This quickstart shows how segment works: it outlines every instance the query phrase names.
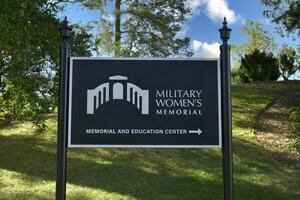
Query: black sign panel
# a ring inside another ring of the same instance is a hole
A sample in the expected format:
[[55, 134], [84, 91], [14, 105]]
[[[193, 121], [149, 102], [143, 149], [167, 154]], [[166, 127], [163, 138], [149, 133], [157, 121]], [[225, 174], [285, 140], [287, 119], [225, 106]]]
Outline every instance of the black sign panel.
[[197, 59], [132, 59], [126, 58], [122, 59], [98, 58], [70, 58], [68, 131], [68, 147], [188, 147], [202, 148], [211, 147], [221, 147], [221, 143], [220, 70], [218, 59], [201, 60]]

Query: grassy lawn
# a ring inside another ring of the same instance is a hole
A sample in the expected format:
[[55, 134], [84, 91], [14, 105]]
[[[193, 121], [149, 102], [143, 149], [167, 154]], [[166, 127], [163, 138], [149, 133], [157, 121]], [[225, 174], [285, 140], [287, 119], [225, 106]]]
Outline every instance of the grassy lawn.
[[[176, 200], [214, 200], [223, 199], [222, 172], [221, 149], [108, 149], [92, 148], [94, 149], [70, 149], [68, 155], [68, 174], [67, 199], [78, 200], [100, 199], [107, 200], [115, 199]], [[247, 84], [233, 87], [233, 131], [234, 137], [233, 141], [234, 159], [234, 192], [236, 200], [300, 200], [300, 171], [284, 165], [273, 159], [270, 153], [257, 142], [255, 135], [255, 121], [258, 113], [280, 92], [287, 88], [292, 87], [293, 83], [286, 84], [280, 83], [262, 83], [258, 84]], [[0, 129], [0, 200], [6, 200], [15, 199], [19, 200], [54, 199], [55, 193], [56, 161], [56, 124], [55, 119], [47, 119], [49, 128], [45, 134], [35, 134], [33, 125], [29, 122], [19, 123]]]

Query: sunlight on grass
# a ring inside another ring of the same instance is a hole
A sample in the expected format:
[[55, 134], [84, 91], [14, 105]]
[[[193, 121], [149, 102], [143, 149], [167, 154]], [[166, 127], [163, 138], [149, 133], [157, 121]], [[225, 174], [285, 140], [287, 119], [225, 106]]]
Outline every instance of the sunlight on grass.
[[[221, 149], [111, 149], [92, 148], [88, 149], [68, 149], [68, 172], [67, 199], [78, 200], [118, 199], [131, 200], [141, 199], [150, 200], [156, 199], [171, 200], [196, 200], [200, 199], [213, 200], [223, 199], [222, 176], [222, 160]], [[276, 83], [264, 83], [260, 84], [246, 84], [233, 87], [233, 123], [234, 179], [235, 199], [260, 200], [279, 200], [283, 199], [296, 200], [300, 199], [300, 171], [282, 165], [273, 159], [270, 153], [257, 142], [255, 134], [255, 123], [257, 114], [281, 91], [291, 85]], [[11, 126], [0, 128], [0, 199], [32, 200], [39, 199], [54, 199], [55, 190], [56, 158], [56, 118], [51, 118], [47, 120], [48, 131], [43, 134], [37, 134], [31, 122], [18, 122]]]
[[41, 180], [40, 178], [36, 177], [29, 176], [25, 174], [7, 170], [2, 170], [1, 168], [0, 173], [1, 186], [0, 195], [0, 199], [6, 200], [11, 199], [28, 199], [32, 200], [49, 199], [53, 199], [53, 197], [55, 189], [55, 182], [53, 181], [49, 181]]
[[137, 198], [132, 197], [129, 195], [121, 195], [117, 193], [104, 191], [103, 190], [86, 187], [82, 187], [73, 185], [71, 184], [67, 184], [67, 195], [69, 199], [76, 200], [92, 200], [97, 199], [110, 200], [115, 199], [134, 200]]

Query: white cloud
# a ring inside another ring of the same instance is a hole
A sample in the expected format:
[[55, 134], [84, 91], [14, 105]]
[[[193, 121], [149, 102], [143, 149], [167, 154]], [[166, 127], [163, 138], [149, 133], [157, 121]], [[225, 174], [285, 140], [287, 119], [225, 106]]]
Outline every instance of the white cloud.
[[192, 49], [194, 54], [193, 57], [210, 58], [218, 58], [220, 54], [220, 44], [216, 42], [211, 43], [211, 44], [204, 42], [199, 41], [197, 40], [193, 40], [192, 43]]
[[223, 20], [224, 17], [226, 17], [228, 22], [232, 24], [236, 22], [238, 19], [239, 18], [235, 12], [229, 8], [227, 0], [188, 0], [187, 3], [187, 4], [191, 9], [194, 15], [195, 14], [199, 14], [200, 12], [200, 8], [204, 8], [205, 12], [205, 13], [211, 20], [215, 21], [219, 21]]
[[202, 43], [201, 42], [197, 40], [193, 40], [192, 42], [192, 46], [193, 50], [198, 50], [202, 45]]
[[204, 6], [207, 2], [209, 0], [189, 0], [187, 1], [187, 5], [190, 9], [191, 8], [192, 13], [195, 14], [199, 14], [199, 9], [197, 8]]

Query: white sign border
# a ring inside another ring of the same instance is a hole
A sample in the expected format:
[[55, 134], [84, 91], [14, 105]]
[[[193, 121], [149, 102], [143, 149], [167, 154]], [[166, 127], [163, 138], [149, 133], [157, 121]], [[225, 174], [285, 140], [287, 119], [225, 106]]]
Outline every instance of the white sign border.
[[[67, 144], [67, 148], [91, 148], [95, 147], [110, 148], [222, 148], [222, 120], [221, 97], [221, 79], [220, 58], [129, 58], [121, 57], [123, 58], [100, 57], [70, 57], [69, 62], [69, 82], [68, 89], [69, 93], [68, 98], [68, 115], [67, 119], [68, 127], [67, 136], [68, 139]], [[80, 145], [76, 144], [71, 144], [71, 130], [72, 108], [72, 90], [73, 78], [72, 80], [73, 74], [73, 60], [151, 60], [174, 61], [182, 60], [187, 61], [217, 61], [218, 85], [218, 109], [219, 117], [218, 115], [219, 121], [219, 145], [111, 145], [89, 144]]]

